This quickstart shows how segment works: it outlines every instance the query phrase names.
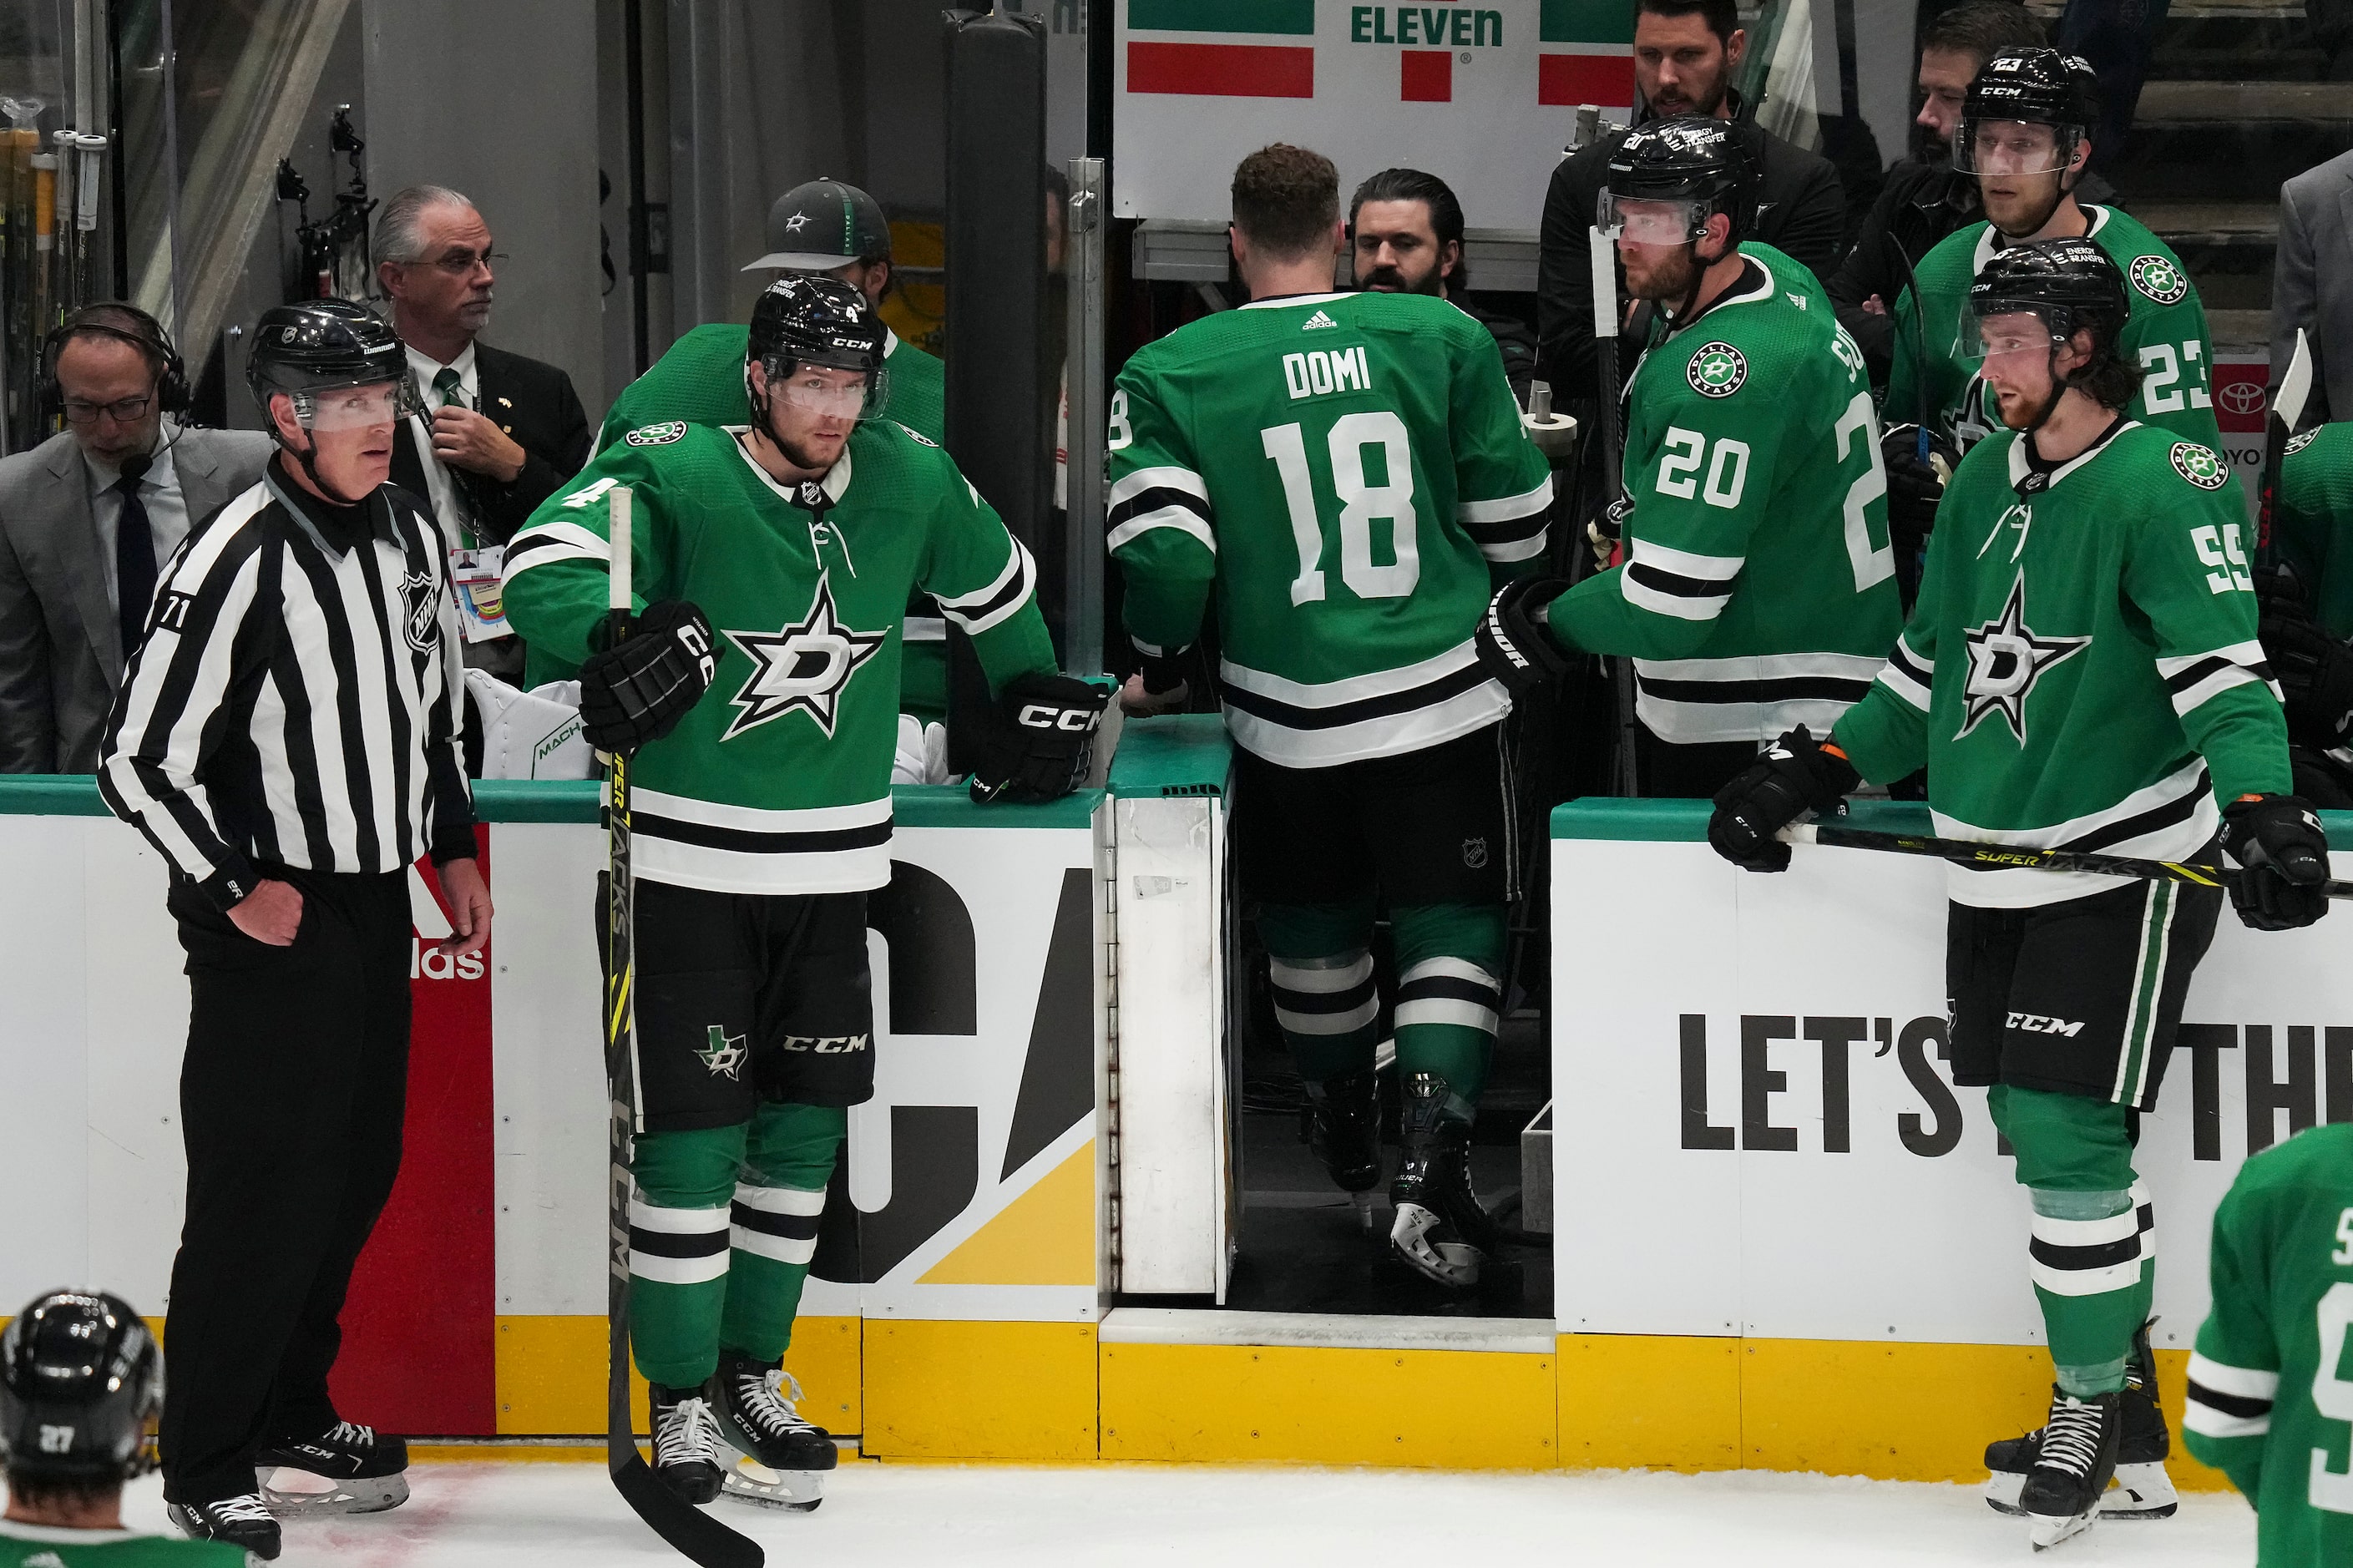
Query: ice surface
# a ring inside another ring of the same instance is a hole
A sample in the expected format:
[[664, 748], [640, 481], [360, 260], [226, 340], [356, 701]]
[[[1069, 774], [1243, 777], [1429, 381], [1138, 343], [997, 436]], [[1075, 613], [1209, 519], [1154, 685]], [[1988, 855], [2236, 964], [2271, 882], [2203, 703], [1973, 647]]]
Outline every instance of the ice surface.
[[[890, 1568], [905, 1565], [1216, 1564], [1219, 1568], [1378, 1568], [1384, 1564], [1525, 1563], [1694, 1568], [1822, 1568], [1928, 1564], [2132, 1564], [2134, 1568], [2252, 1564], [2254, 1516], [2235, 1494], [2186, 1494], [2173, 1521], [2106, 1523], [2041, 1557], [2030, 1552], [2024, 1521], [1994, 1515], [1971, 1487], [1869, 1481], [1757, 1472], [1687, 1476], [1640, 1473], [1515, 1474], [1110, 1465], [1060, 1468], [888, 1465], [845, 1460], [820, 1510], [803, 1516], [718, 1503], [713, 1511], [767, 1545], [771, 1563]], [[410, 1503], [385, 1514], [290, 1524], [281, 1565], [362, 1568], [643, 1568], [677, 1559], [626, 1510], [598, 1464], [419, 1465]], [[137, 1482], [125, 1511], [134, 1527], [164, 1529], [159, 1483]]]

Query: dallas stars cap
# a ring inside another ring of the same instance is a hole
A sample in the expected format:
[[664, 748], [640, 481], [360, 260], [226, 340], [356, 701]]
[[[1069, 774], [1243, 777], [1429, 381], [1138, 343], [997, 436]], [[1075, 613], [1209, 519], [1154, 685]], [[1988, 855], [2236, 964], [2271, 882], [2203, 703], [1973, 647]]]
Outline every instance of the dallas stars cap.
[[796, 186], [776, 200], [766, 216], [766, 253], [742, 270], [783, 269], [799, 271], [827, 271], [863, 258], [890, 257], [892, 247], [890, 230], [880, 205], [861, 189], [827, 177]]

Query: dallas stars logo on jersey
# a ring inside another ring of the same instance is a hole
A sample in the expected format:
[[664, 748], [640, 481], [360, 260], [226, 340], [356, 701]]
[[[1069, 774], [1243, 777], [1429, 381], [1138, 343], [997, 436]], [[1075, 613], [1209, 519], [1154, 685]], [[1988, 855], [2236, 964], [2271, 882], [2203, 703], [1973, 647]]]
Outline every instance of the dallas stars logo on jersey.
[[2033, 689], [2045, 672], [2091, 645], [2091, 637], [2039, 637], [2023, 622], [2024, 583], [2022, 571], [2016, 577], [1999, 617], [1964, 632], [1969, 665], [1964, 721], [1955, 739], [1966, 737], [1988, 717], [1999, 713], [2021, 746], [2026, 741], [2026, 707]]
[[712, 1025], [706, 1028], [706, 1044], [694, 1053], [714, 1077], [737, 1078], [747, 1054], [747, 1035], [729, 1036], [720, 1025]]
[[2172, 465], [2184, 479], [2204, 490], [2215, 490], [2221, 488], [2228, 477], [2228, 467], [2219, 454], [2200, 443], [2178, 442], [2171, 448]]
[[2128, 276], [2133, 287], [2160, 305], [2172, 305], [2180, 301], [2188, 293], [2189, 282], [2179, 267], [2164, 256], [2150, 254], [2138, 257], [2131, 264]]
[[1736, 347], [1719, 340], [1702, 345], [1691, 360], [1686, 374], [1690, 385], [1702, 395], [1712, 398], [1727, 397], [1737, 392], [1745, 383], [1747, 373], [1746, 359]]
[[723, 742], [793, 711], [806, 712], [829, 740], [832, 736], [839, 700], [851, 677], [881, 650], [888, 636], [887, 631], [862, 632], [839, 625], [828, 575], [821, 576], [807, 616], [773, 633], [728, 630], [725, 635], [754, 662], [754, 669], [731, 700], [739, 710], [722, 738]]

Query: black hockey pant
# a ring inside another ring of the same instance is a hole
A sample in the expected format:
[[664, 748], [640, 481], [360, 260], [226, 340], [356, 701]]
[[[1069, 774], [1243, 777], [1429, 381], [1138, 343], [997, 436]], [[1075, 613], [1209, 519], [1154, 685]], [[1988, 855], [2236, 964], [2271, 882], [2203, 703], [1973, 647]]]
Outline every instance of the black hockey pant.
[[179, 1096], [189, 1178], [183, 1235], [173, 1269], [166, 1330], [166, 1403], [160, 1431], [167, 1500], [191, 1504], [254, 1491], [253, 1452], [269, 1442], [317, 1436], [337, 1422], [326, 1383], [340, 1345], [339, 1315], [354, 1264], [394, 1184], [400, 1158], [410, 1025], [408, 873], [326, 875], [269, 867], [262, 873], [293, 883], [305, 898], [301, 924], [290, 947], [271, 947], [247, 937], [187, 882], [176, 881], [169, 900], [188, 959], [192, 1009]]

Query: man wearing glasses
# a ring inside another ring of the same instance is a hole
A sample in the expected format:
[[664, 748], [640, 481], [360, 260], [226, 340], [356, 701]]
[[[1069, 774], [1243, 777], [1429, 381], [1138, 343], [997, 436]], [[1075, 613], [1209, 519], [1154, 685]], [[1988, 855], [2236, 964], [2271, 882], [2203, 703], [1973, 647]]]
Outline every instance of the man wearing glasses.
[[392, 481], [428, 500], [452, 552], [451, 576], [466, 641], [466, 663], [514, 681], [522, 678], [523, 649], [499, 616], [496, 589], [502, 547], [535, 508], [576, 473], [590, 453], [591, 426], [565, 370], [478, 341], [491, 316], [498, 252], [483, 217], [467, 197], [444, 186], [418, 185], [402, 189], [386, 202], [374, 235], [377, 272], [423, 407], [404, 422], [394, 447]]
[[179, 424], [188, 392], [173, 344], [154, 319], [127, 304], [107, 301], [76, 311], [47, 341], [40, 389], [48, 418], [63, 418], [65, 429], [30, 450], [0, 460], [0, 772], [91, 773], [97, 770], [105, 720], [131, 650], [139, 639], [159, 571], [183, 539], [259, 479], [272, 447], [260, 434], [188, 429]]

